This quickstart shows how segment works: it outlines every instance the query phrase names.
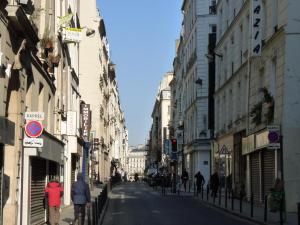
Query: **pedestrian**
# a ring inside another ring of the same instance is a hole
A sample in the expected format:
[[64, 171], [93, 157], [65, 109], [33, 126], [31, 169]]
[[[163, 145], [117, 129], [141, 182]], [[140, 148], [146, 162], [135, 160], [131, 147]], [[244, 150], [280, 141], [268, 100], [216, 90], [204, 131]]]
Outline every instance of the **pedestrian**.
[[195, 175], [196, 182], [197, 194], [198, 195], [201, 191], [205, 182], [205, 180], [203, 176], [199, 170]]
[[45, 189], [45, 196], [48, 200], [49, 212], [49, 221], [50, 225], [56, 225], [59, 223], [60, 215], [60, 208], [61, 200], [60, 200], [63, 195], [63, 188], [59, 182], [57, 177], [48, 183]]
[[84, 225], [86, 209], [86, 205], [89, 208], [91, 204], [91, 200], [90, 191], [88, 184], [84, 181], [82, 173], [78, 173], [77, 177], [77, 181], [72, 185], [71, 192], [71, 198], [73, 202], [74, 206], [74, 223], [75, 225], [78, 221], [80, 225]]
[[187, 171], [186, 170], [185, 168], [184, 170], [181, 177], [182, 183], [183, 183], [185, 192], [186, 192], [186, 184], [189, 179], [189, 176]]
[[215, 173], [211, 175], [210, 182], [210, 187], [212, 191], [211, 196], [213, 197], [217, 197], [217, 193], [219, 188], [220, 183], [219, 178], [218, 172], [215, 172]]

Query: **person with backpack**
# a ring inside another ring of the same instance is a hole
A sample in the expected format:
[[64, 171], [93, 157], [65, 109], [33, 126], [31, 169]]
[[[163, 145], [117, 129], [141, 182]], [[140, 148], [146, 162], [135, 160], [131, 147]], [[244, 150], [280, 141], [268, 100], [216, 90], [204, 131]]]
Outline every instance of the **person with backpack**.
[[[74, 225], [78, 221], [80, 225], [83, 225], [85, 220], [86, 206], [89, 208], [91, 204], [91, 197], [90, 190], [88, 185], [84, 180], [82, 173], [78, 173], [77, 177], [77, 181], [72, 185], [71, 192], [71, 198], [73, 202], [74, 206]], [[78, 217], [81, 215], [81, 218]]]
[[59, 182], [58, 183], [58, 179], [52, 179], [47, 185], [45, 189], [45, 196], [48, 200], [49, 212], [49, 221], [50, 225], [56, 225], [59, 223], [60, 215], [60, 210], [61, 200], [60, 200], [63, 195], [63, 188]]

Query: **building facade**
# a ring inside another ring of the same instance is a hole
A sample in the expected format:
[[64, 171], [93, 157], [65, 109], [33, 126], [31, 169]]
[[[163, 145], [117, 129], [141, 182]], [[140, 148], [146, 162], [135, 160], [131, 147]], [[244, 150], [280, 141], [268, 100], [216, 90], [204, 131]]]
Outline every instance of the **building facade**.
[[141, 177], [145, 176], [144, 175], [145, 170], [146, 166], [146, 158], [147, 152], [144, 145], [140, 145], [136, 147], [130, 147], [128, 157], [128, 168], [129, 166], [128, 173], [128, 179], [130, 180], [134, 180], [134, 178], [135, 174], [137, 174]]
[[209, 53], [209, 47], [211, 36], [215, 33], [217, 20], [215, 10], [215, 1], [203, 0], [198, 1], [192, 0], [185, 0], [182, 5], [183, 19], [183, 25], [180, 44], [179, 44], [177, 60], [182, 60], [174, 65], [178, 76], [178, 84], [182, 85], [175, 91], [180, 90], [181, 108], [182, 114], [179, 119], [181, 128], [183, 132], [184, 142], [184, 149], [183, 164], [190, 175], [190, 184], [192, 184], [195, 173], [200, 170], [204, 176], [206, 182], [209, 178], [210, 174], [210, 156], [211, 146], [210, 142], [211, 134], [211, 118], [210, 109], [212, 97], [210, 93], [211, 85], [210, 77], [215, 75], [209, 73], [209, 60], [207, 56]]
[[[216, 57], [215, 124], [214, 160], [215, 170], [221, 171], [225, 176], [231, 174], [233, 178], [233, 185], [236, 190], [245, 189], [249, 197], [252, 193], [257, 203], [262, 203], [265, 195], [267, 195], [277, 178], [284, 180], [286, 195], [286, 205], [288, 211], [296, 211], [296, 203], [300, 199], [296, 191], [299, 187], [299, 178], [296, 172], [299, 165], [295, 162], [299, 159], [296, 146], [300, 145], [295, 135], [299, 130], [298, 116], [300, 109], [299, 105], [292, 103], [299, 101], [299, 95], [292, 94], [299, 90], [298, 74], [300, 69], [295, 60], [300, 57], [297, 50], [299, 41], [299, 24], [293, 19], [300, 17], [296, 11], [300, 6], [296, 1], [222, 1], [217, 2], [218, 21], [217, 42], [215, 53], [222, 57]], [[270, 134], [278, 133], [278, 139], [274, 140], [270, 139]], [[228, 150], [226, 155], [222, 156], [222, 148]], [[254, 23], [255, 19], [259, 19], [259, 24]]]
[[173, 78], [173, 72], [167, 72], [164, 76], [160, 84], [154, 107], [152, 113], [152, 117], [153, 121], [151, 130], [150, 135], [150, 148], [149, 152], [150, 162], [149, 162], [151, 167], [167, 167], [169, 163], [167, 163], [169, 159], [168, 152], [164, 152], [164, 140], [169, 139], [169, 131], [171, 108], [171, 100], [170, 83]]

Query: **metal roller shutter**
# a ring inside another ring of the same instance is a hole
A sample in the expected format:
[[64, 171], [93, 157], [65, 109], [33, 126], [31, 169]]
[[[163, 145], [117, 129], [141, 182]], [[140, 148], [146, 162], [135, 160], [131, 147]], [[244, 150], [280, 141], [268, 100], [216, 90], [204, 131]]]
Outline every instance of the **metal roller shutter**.
[[261, 202], [260, 185], [260, 166], [259, 153], [257, 152], [252, 154], [251, 155], [250, 159], [251, 179], [251, 190], [253, 194], [254, 200], [255, 203], [259, 203]]
[[31, 161], [31, 190], [30, 199], [30, 224], [33, 225], [37, 225], [44, 224], [45, 222], [45, 216], [44, 201], [43, 203], [44, 197], [45, 182], [46, 174], [46, 161], [41, 159], [36, 158], [32, 158]]
[[263, 153], [263, 194], [266, 195], [270, 193], [270, 187], [271, 189], [274, 185], [275, 179], [275, 152], [271, 150], [264, 150]]

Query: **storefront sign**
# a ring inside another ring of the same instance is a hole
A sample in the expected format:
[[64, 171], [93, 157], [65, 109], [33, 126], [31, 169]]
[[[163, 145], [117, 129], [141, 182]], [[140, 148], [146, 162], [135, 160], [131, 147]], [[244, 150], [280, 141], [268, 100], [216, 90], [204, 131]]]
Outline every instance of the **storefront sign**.
[[263, 14], [262, 5], [262, 1], [260, 0], [252, 0], [252, 44], [252, 50], [251, 55], [254, 56], [259, 56], [261, 55], [262, 43], [262, 29], [263, 19], [262, 12]]
[[90, 132], [91, 118], [90, 105], [88, 104], [81, 104], [81, 134], [85, 141], [88, 141], [89, 139]]
[[25, 137], [23, 140], [23, 146], [26, 147], [35, 147], [39, 148], [43, 147], [43, 139], [41, 138], [29, 138]]
[[34, 120], [43, 121], [44, 119], [44, 112], [25, 112], [25, 120]]
[[254, 151], [255, 151], [255, 135], [253, 134], [249, 136], [242, 139], [242, 153], [243, 155], [248, 154]]
[[264, 131], [264, 132], [257, 134], [256, 133], [255, 144], [255, 148], [258, 149], [264, 148], [268, 146], [269, 142], [268, 137], [268, 131]]
[[82, 29], [80, 28], [64, 28], [63, 33], [63, 42], [72, 43], [79, 43], [82, 39]]

